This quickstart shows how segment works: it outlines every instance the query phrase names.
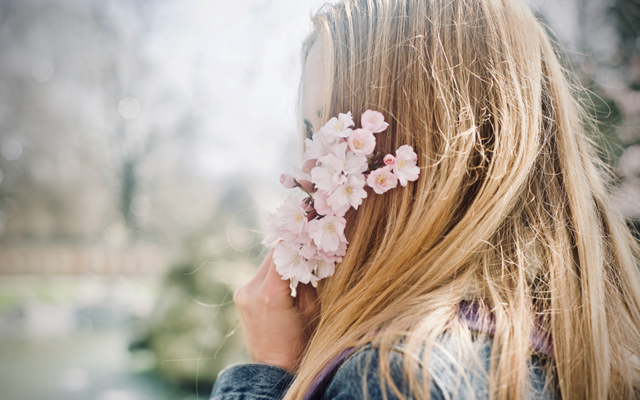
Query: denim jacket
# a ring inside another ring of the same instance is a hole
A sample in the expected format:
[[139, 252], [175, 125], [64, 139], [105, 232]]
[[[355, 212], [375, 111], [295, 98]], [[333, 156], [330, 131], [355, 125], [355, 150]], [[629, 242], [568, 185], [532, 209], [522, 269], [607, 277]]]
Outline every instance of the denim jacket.
[[[473, 340], [473, 348], [478, 351], [471, 358], [458, 356], [455, 339], [450, 336], [444, 336], [438, 339], [430, 355], [428, 370], [431, 376], [430, 393], [433, 400], [476, 398], [474, 399], [489, 399], [489, 382], [488, 377], [492, 340], [489, 336], [480, 335]], [[304, 400], [336, 400], [359, 399], [383, 400], [378, 365], [379, 357], [377, 349], [370, 344], [355, 351], [346, 351], [331, 362], [316, 379], [304, 397]], [[280, 400], [296, 376], [286, 370], [272, 365], [250, 363], [232, 365], [221, 371], [213, 388], [211, 400]], [[529, 365], [531, 384], [525, 397], [529, 399], [554, 400], [558, 398], [555, 388], [547, 383], [542, 365], [542, 355], [534, 355], [531, 359]], [[390, 364], [393, 381], [400, 391], [408, 395], [408, 391], [403, 368], [401, 351], [392, 351]], [[387, 399], [396, 400], [399, 398], [390, 388], [386, 388]]]

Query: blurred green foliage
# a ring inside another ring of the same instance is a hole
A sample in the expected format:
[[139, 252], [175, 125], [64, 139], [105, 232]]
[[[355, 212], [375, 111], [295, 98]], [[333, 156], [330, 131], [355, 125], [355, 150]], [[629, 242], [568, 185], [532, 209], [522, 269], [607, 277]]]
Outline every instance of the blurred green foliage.
[[241, 182], [235, 182], [226, 192], [208, 221], [204, 221], [185, 239], [182, 260], [175, 263], [166, 275], [156, 307], [148, 321], [148, 329], [144, 336], [133, 348], [149, 348], [155, 353], [157, 361], [157, 371], [170, 381], [193, 388], [197, 386], [201, 390], [209, 390], [219, 371], [229, 364], [249, 361], [242, 339], [237, 312], [232, 300], [234, 288], [251, 277], [259, 261], [263, 247], [260, 243], [262, 237], [256, 233], [257, 217], [251, 196]]
[[[623, 56], [623, 63], [625, 64], [631, 61], [631, 59], [639, 53], [638, 46], [638, 38], [640, 35], [640, 2], [637, 0], [616, 0], [610, 11], [615, 21], [620, 40], [619, 48]], [[640, 82], [633, 82], [636, 86], [631, 88], [634, 90], [640, 90], [640, 86], [637, 86]]]

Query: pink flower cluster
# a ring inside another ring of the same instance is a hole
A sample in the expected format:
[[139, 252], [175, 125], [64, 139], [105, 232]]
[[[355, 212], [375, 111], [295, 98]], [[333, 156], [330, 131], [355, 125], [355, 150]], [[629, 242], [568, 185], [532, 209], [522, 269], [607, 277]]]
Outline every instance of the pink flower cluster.
[[344, 215], [352, 207], [356, 210], [367, 196], [364, 186], [370, 186], [376, 194], [381, 194], [399, 185], [406, 186], [408, 182], [417, 180], [420, 171], [417, 165], [417, 156], [412, 147], [405, 144], [397, 149], [395, 155], [388, 154], [379, 160], [380, 152], [375, 152], [376, 142], [375, 134], [383, 132], [388, 126], [382, 114], [368, 109], [361, 117], [361, 128], [352, 129], [355, 125], [350, 112], [331, 119], [309, 139], [305, 140], [306, 149], [302, 168], [296, 168], [293, 175], [281, 174], [280, 182], [287, 188], [300, 188], [305, 194], [304, 198], [292, 194], [275, 212], [267, 215], [267, 237], [262, 244], [275, 244], [274, 259], [277, 272], [285, 279], [290, 279], [292, 288], [296, 287], [298, 282], [315, 284], [318, 280], [331, 276], [334, 272], [336, 262], [341, 262], [346, 252], [348, 242], [344, 234], [346, 222]]

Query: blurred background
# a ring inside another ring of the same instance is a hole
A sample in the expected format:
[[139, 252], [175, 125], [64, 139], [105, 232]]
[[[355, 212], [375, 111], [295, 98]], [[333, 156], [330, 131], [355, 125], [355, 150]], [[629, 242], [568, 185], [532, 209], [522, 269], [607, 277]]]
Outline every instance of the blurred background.
[[[55, 399], [131, 400], [208, 398], [216, 373], [227, 364], [248, 360], [232, 298], [233, 289], [250, 277], [266, 251], [261, 244], [262, 210], [273, 210], [286, 194], [279, 184], [279, 173], [290, 170], [299, 160], [301, 146], [297, 132], [297, 92], [300, 75], [299, 46], [310, 29], [310, 16], [323, 1], [279, 0], [12, 0], [0, 0], [0, 400]], [[530, 6], [549, 26], [583, 85], [592, 91], [582, 99], [598, 123], [601, 133], [593, 136], [617, 178], [611, 194], [632, 227], [640, 224], [640, 4], [639, 0], [529, 0]]]

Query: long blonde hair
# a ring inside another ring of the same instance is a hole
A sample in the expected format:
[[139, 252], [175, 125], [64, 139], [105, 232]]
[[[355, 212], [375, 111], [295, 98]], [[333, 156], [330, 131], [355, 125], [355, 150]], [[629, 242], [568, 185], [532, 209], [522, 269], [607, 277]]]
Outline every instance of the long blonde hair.
[[[350, 109], [356, 118], [366, 109], [381, 110], [391, 127], [377, 138], [382, 154], [409, 143], [419, 155], [420, 179], [379, 196], [371, 194], [357, 211], [347, 215], [349, 250], [334, 274], [319, 289], [319, 313], [317, 327], [285, 400], [300, 399], [326, 363], [344, 349], [373, 341], [380, 349], [382, 382], [397, 392], [389, 373], [389, 351], [402, 339], [407, 366], [418, 353], [428, 363], [429, 349], [445, 331], [470, 337], [469, 329], [456, 319], [459, 303], [477, 300], [495, 320], [489, 383], [492, 398], [522, 398], [529, 384], [530, 339], [536, 320], [552, 341], [554, 355], [547, 359], [547, 379], [557, 387], [563, 399], [631, 398], [640, 394], [640, 282], [637, 244], [619, 215], [610, 207], [603, 176], [585, 131], [585, 116], [574, 96], [575, 89], [543, 27], [523, 2], [514, 0], [346, 0], [336, 5], [326, 5], [313, 19], [315, 29], [302, 52], [306, 53], [314, 42], [321, 43], [327, 82], [323, 120]], [[429, 398], [428, 379], [419, 383], [406, 367], [411, 391], [416, 398]], [[417, 351], [426, 344], [426, 352]]]

